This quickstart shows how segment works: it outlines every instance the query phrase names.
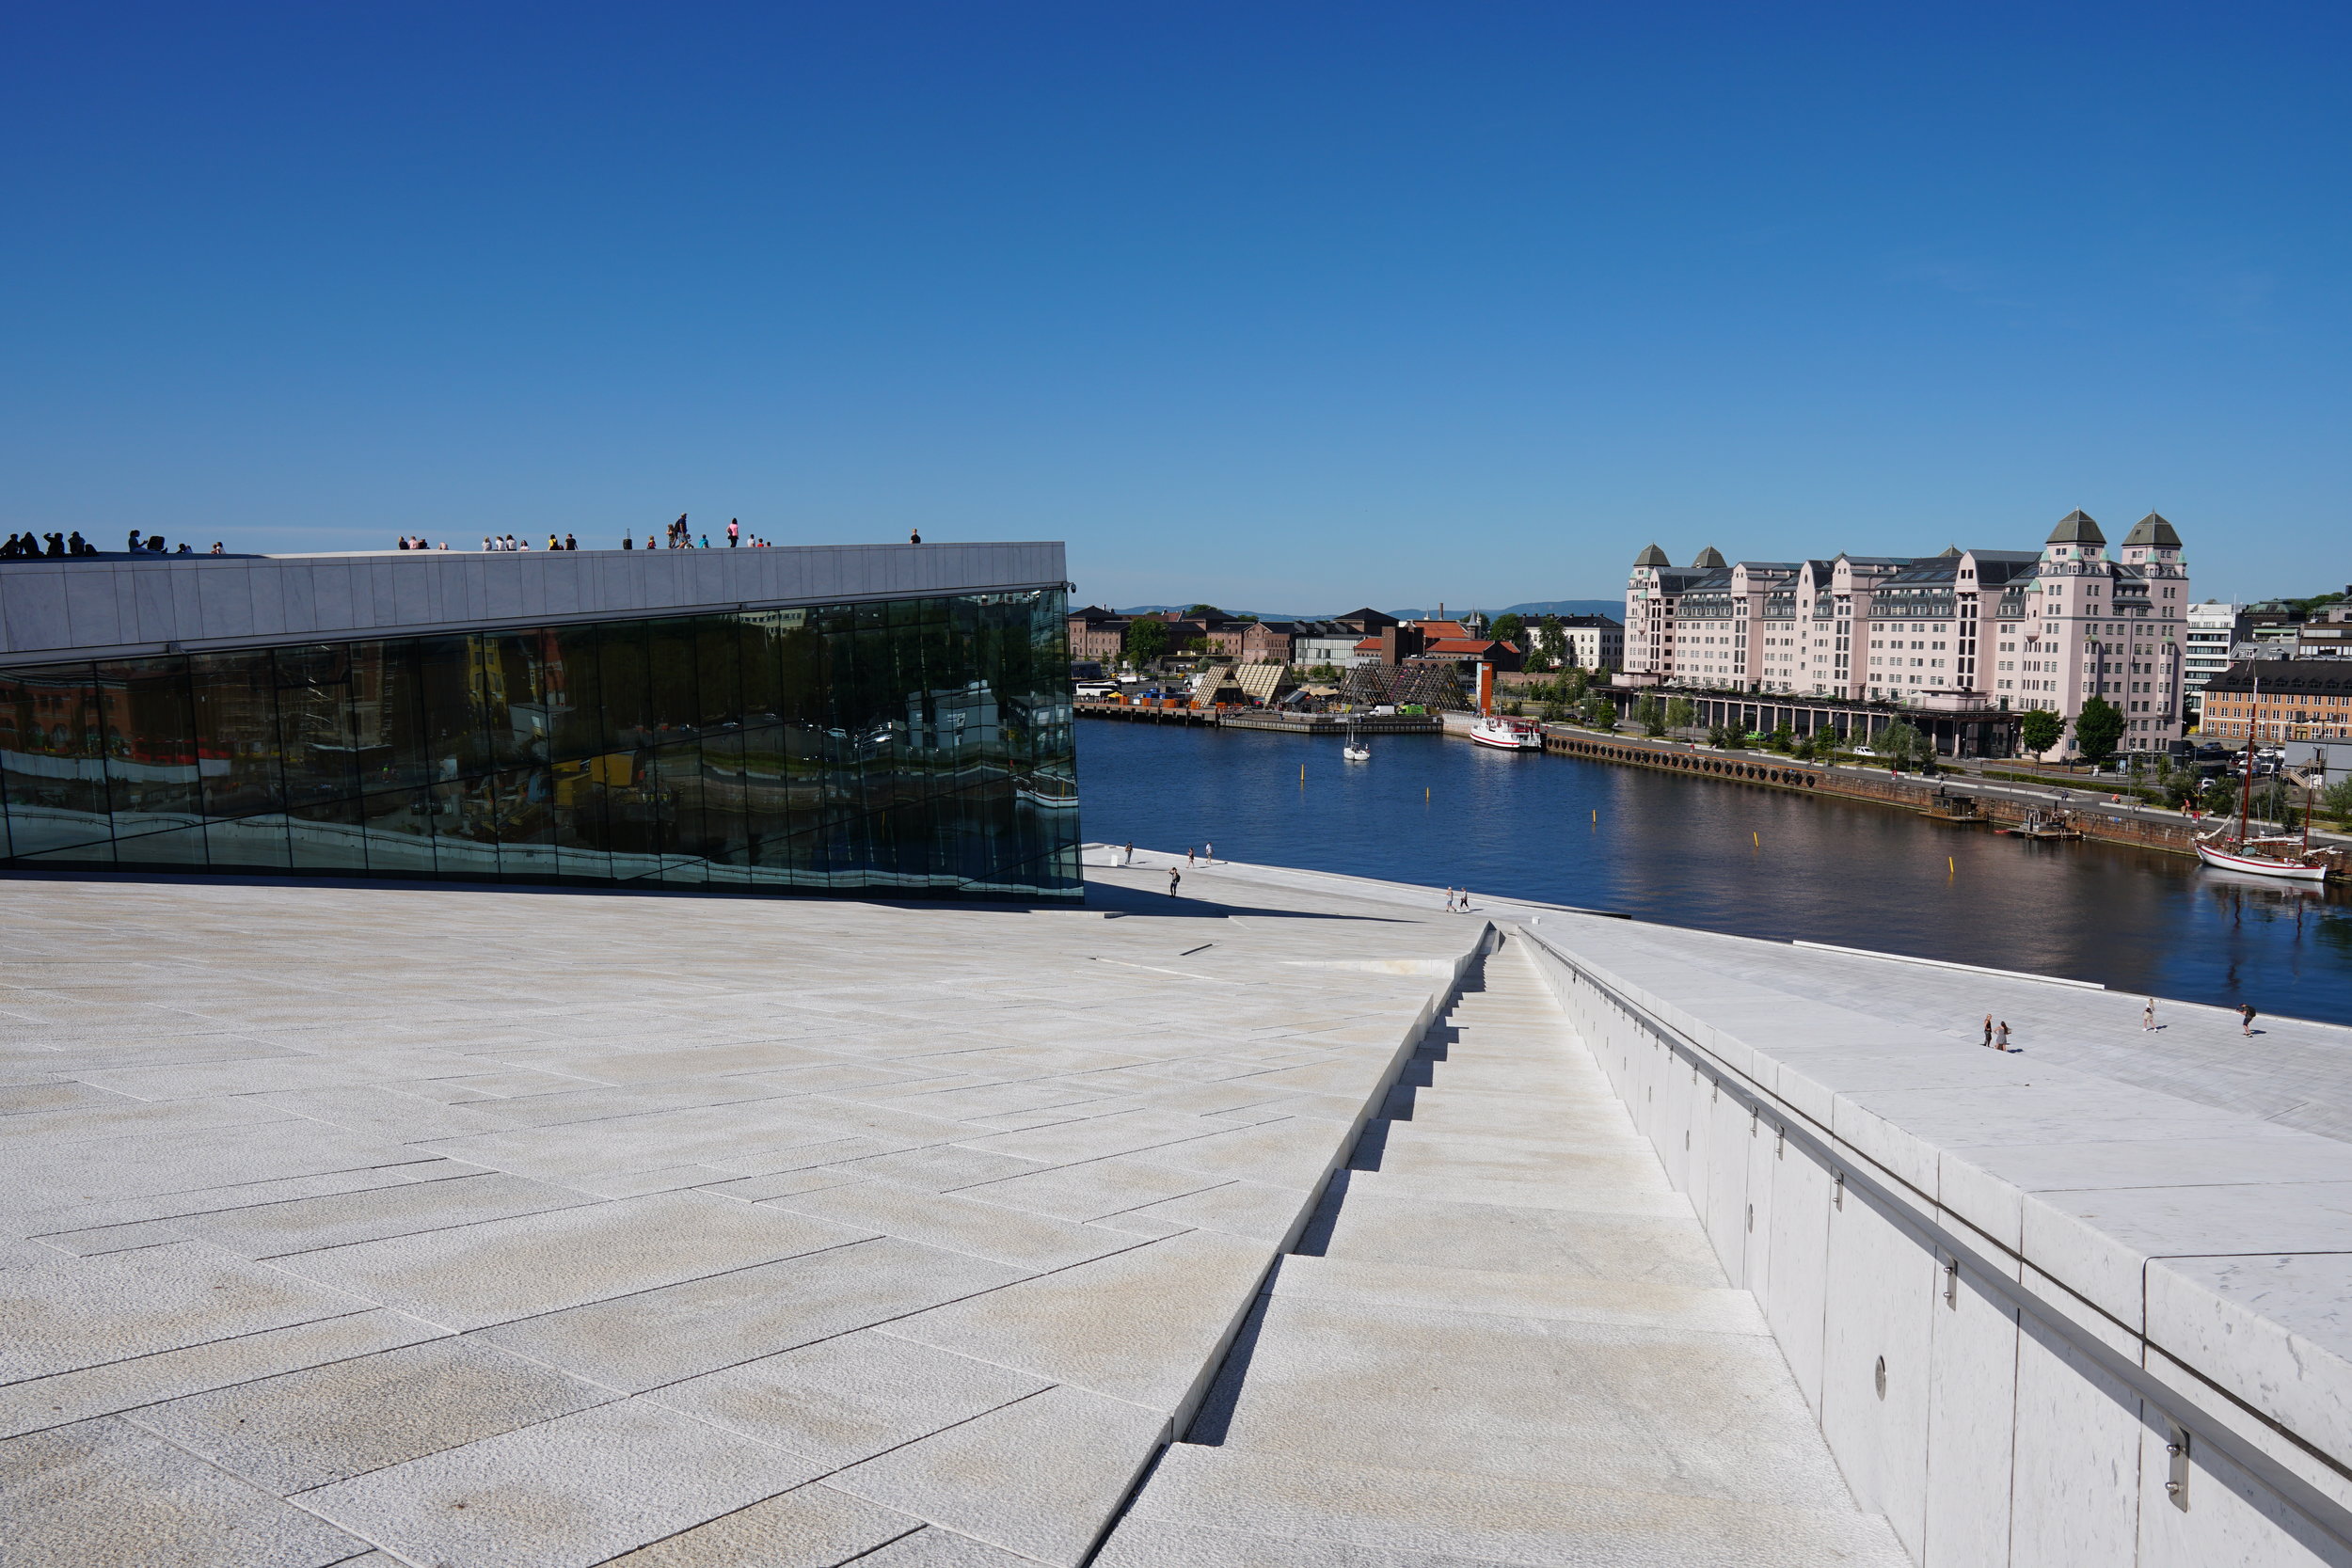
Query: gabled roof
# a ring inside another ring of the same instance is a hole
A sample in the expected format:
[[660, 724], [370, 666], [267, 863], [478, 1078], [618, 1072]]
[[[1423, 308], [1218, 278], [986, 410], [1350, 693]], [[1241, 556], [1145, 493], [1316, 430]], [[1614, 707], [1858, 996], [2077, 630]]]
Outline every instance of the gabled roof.
[[1941, 560], [1950, 559], [1955, 560], [1959, 559], [1963, 553], [1957, 546], [1949, 545], [1940, 553], [1936, 559]]
[[1375, 629], [1401, 624], [1396, 617], [1388, 615], [1366, 607], [1330, 618], [1335, 621], [1356, 624], [1369, 629]]
[[1659, 546], [1653, 542], [1637, 556], [1633, 564], [1637, 567], [1655, 566], [1666, 566], [1671, 564], [1670, 560]]
[[2093, 519], [2082, 510], [2076, 509], [2061, 519], [2045, 542], [2051, 544], [2102, 545], [2106, 543], [2103, 532]]
[[1710, 545], [1703, 548], [1692, 563], [1694, 569], [1708, 569], [1724, 567], [1728, 562], [1719, 550]]
[[2174, 526], [2153, 511], [2133, 527], [2123, 542], [2127, 546], [2180, 548], [2182, 543]]

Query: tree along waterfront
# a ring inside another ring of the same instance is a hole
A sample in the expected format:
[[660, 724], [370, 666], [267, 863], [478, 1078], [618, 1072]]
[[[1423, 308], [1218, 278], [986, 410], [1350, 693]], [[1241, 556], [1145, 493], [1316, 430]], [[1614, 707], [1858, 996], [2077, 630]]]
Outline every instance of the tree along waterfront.
[[1615, 911], [1646, 920], [1782, 940], [1799, 939], [2096, 981], [2122, 990], [2352, 1024], [2352, 896], [2340, 887], [2309, 891], [2212, 871], [2173, 854], [2093, 843], [2042, 845], [1926, 822], [1909, 811], [1558, 757], [1503, 752], [1435, 736], [1379, 736], [1370, 764], [1343, 764], [1339, 742], [1238, 730], [1089, 724], [1077, 726], [1083, 831], [1088, 838], [1175, 849], [1214, 841], [1221, 857], [1393, 879], [1436, 888], [1466, 884], [1480, 893]]

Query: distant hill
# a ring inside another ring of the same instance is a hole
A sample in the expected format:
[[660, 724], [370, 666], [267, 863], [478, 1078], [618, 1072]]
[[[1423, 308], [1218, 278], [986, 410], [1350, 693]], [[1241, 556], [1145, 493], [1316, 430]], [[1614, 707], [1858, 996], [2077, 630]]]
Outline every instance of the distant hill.
[[1543, 615], [1599, 614], [1621, 620], [1625, 610], [1625, 600], [1619, 598], [1547, 601], [1514, 604], [1496, 613], [1517, 613], [1528, 620]]

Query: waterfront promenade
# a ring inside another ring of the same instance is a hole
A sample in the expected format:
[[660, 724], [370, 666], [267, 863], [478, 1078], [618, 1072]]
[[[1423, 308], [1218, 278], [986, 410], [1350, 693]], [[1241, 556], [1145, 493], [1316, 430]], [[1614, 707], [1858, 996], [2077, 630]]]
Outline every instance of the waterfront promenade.
[[[1450, 916], [1435, 890], [1273, 867], [1204, 865], [1169, 899], [1164, 854], [1092, 867], [1084, 911], [434, 889], [15, 880], [0, 915], [6, 1237], [0, 1237], [0, 1460], [12, 1563], [517, 1564], [1356, 1564], [1789, 1562], [2339, 1562], [2351, 1495], [2341, 1264], [2352, 1236], [2352, 1030], [2267, 1019], [2250, 1042], [2222, 1009], [2169, 1004], [2144, 1036], [2135, 996], [1502, 903]], [[1983, 1051], [1974, 1022], [1989, 1007], [2013, 1024], [2023, 1054]], [[2185, 1511], [2169, 1496], [2170, 1422], [2186, 1433]]]

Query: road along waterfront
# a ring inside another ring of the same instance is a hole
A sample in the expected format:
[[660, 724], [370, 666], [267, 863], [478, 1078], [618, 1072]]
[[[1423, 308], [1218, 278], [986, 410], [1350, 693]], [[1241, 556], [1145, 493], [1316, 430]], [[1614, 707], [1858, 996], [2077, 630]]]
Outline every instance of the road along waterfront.
[[1343, 763], [1339, 741], [1219, 728], [1086, 723], [1077, 727], [1084, 831], [1089, 839], [1169, 847], [1213, 844], [1219, 856], [1627, 912], [1642, 919], [1745, 935], [1819, 942], [2100, 982], [2118, 990], [2230, 1006], [2249, 1000], [2265, 1013], [2352, 1023], [2352, 899], [2344, 889], [2300, 890], [2205, 869], [2180, 855], [2097, 842], [2042, 845], [1927, 822], [1907, 809], [1556, 756], [1515, 755], [1428, 736], [1377, 736], [1369, 764]]

